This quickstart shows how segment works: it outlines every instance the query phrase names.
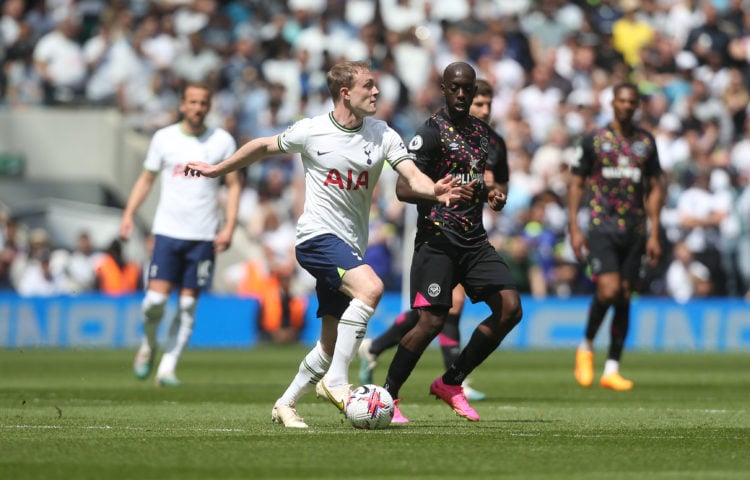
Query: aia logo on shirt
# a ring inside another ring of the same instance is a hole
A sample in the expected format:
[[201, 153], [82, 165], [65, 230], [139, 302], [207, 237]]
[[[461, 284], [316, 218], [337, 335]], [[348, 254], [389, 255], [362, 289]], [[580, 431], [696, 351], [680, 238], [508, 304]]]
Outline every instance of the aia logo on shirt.
[[349, 170], [344, 173], [337, 170], [338, 169], [333, 169], [328, 172], [327, 178], [324, 183], [325, 186], [333, 186], [345, 190], [369, 189], [369, 171], [363, 171], [359, 173]]

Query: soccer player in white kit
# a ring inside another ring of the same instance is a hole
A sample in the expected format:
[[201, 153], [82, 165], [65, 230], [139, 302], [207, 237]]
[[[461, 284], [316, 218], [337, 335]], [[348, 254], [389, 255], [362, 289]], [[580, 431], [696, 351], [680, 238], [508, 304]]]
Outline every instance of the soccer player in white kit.
[[184, 88], [180, 105], [181, 121], [158, 130], [152, 138], [142, 172], [132, 189], [120, 224], [120, 237], [126, 240], [132, 234], [135, 214], [151, 190], [157, 175], [161, 176], [160, 196], [152, 228], [155, 239], [154, 249], [149, 267], [147, 289], [142, 305], [144, 317], [144, 336], [134, 361], [134, 373], [138, 379], [145, 379], [150, 375], [157, 349], [157, 330], [164, 314], [165, 306], [173, 288], [179, 287], [178, 309], [169, 329], [169, 335], [155, 377], [158, 386], [176, 386], [180, 383], [175, 374], [177, 362], [193, 331], [197, 301], [200, 292], [210, 287], [213, 276], [215, 254], [224, 251], [229, 247], [237, 221], [241, 183], [237, 172], [225, 176], [227, 192], [223, 225], [221, 219], [218, 193], [220, 186], [219, 179], [186, 177], [183, 172], [188, 161], [220, 162], [235, 151], [236, 143], [228, 132], [220, 128], [208, 128], [204, 122], [210, 109], [211, 92], [207, 84], [191, 83]]
[[300, 120], [280, 135], [253, 139], [224, 161], [216, 165], [198, 162], [189, 162], [184, 174], [216, 177], [249, 165], [266, 157], [280, 152], [301, 154], [305, 178], [305, 199], [303, 212], [298, 221], [296, 239], [296, 258], [317, 280], [316, 289], [319, 303], [318, 316], [322, 318], [322, 331], [318, 342], [300, 363], [298, 372], [287, 389], [272, 408], [272, 421], [293, 428], [307, 428], [306, 424], [296, 411], [296, 401], [315, 385], [318, 396], [327, 397], [342, 413], [351, 388], [348, 377], [349, 365], [365, 335], [366, 327], [383, 293], [383, 282], [363, 259], [368, 237], [368, 217], [374, 188], [386, 161], [407, 181], [411, 189], [423, 198], [450, 204], [469, 198], [474, 185], [459, 186], [457, 181], [445, 178], [435, 183], [417, 168], [399, 135], [383, 121], [371, 118], [376, 112], [376, 101], [379, 92], [368, 62], [343, 62], [333, 66], [326, 76], [334, 104], [334, 110], [327, 114]]

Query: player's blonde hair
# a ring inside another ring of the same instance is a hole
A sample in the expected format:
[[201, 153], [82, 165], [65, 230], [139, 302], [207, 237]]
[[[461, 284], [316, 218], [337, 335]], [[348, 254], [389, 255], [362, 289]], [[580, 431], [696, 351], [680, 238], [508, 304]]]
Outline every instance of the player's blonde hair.
[[353, 84], [354, 76], [358, 73], [371, 71], [371, 65], [369, 61], [346, 61], [335, 64], [327, 73], [327, 85], [334, 103], [339, 99], [341, 87], [351, 88]]

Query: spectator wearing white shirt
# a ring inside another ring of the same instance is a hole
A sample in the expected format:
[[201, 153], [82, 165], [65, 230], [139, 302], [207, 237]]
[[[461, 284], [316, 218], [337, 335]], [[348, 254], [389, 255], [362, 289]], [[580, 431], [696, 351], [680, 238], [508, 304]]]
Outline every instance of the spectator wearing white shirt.
[[551, 84], [553, 72], [551, 66], [546, 64], [537, 64], [533, 69], [531, 75], [531, 83], [522, 89], [518, 95], [518, 100], [522, 110], [524, 118], [530, 123], [533, 140], [537, 143], [542, 143], [546, 138], [550, 130], [558, 118], [558, 107], [563, 98], [563, 92]]
[[27, 264], [20, 278], [17, 290], [20, 295], [26, 297], [45, 297], [68, 294], [70, 291], [67, 277], [61, 272], [54, 273], [51, 265], [50, 252], [45, 250]]
[[733, 145], [730, 152], [730, 161], [733, 168], [737, 171], [740, 176], [740, 182], [744, 185], [750, 183], [750, 105], [747, 109], [746, 118], [744, 124], [744, 134], [741, 140]]
[[685, 243], [696, 259], [707, 266], [711, 272], [714, 285], [714, 294], [720, 294], [725, 286], [723, 271], [720, 252], [717, 246], [720, 240], [719, 227], [728, 214], [726, 207], [709, 189], [711, 172], [709, 167], [702, 167], [695, 174], [693, 184], [679, 195], [677, 206], [679, 217], [679, 222], [683, 232]]
[[57, 24], [56, 29], [43, 36], [36, 44], [33, 55], [35, 65], [43, 80], [44, 96], [45, 105], [67, 104], [80, 100], [84, 90], [87, 73], [86, 64], [83, 50], [77, 39], [80, 26], [78, 18], [72, 15], [65, 15]]
[[109, 11], [109, 18], [101, 23], [99, 33], [87, 40], [83, 47], [84, 54], [90, 73], [86, 86], [86, 99], [95, 104], [115, 105], [118, 94], [124, 86], [128, 77], [135, 69], [135, 65], [138, 61], [131, 45], [129, 33], [132, 28], [132, 14], [127, 8], [116, 11]]
[[684, 241], [678, 241], [673, 248], [673, 259], [667, 270], [665, 279], [667, 292], [679, 303], [686, 303], [691, 299], [697, 297], [704, 297], [710, 295], [712, 288], [712, 283], [709, 269], [702, 263], [695, 260], [692, 253]]

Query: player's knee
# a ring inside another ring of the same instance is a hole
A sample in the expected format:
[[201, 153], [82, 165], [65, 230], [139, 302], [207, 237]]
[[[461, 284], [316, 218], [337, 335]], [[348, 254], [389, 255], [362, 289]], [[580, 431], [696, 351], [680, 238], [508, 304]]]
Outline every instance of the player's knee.
[[384, 290], [384, 284], [382, 280], [376, 275], [371, 281], [369, 287], [368, 296], [371, 302], [370, 305], [377, 305], [382, 297]]
[[614, 285], [604, 285], [597, 288], [597, 300], [601, 303], [605, 305], [610, 305], [614, 304], [618, 301], [621, 296], [621, 290], [618, 286]]
[[432, 338], [436, 337], [443, 329], [445, 322], [445, 312], [434, 312], [428, 309], [420, 311], [420, 316], [418, 326], [424, 333]]
[[517, 293], [503, 295], [503, 300], [502, 317], [501, 322], [512, 328], [516, 326], [521, 321], [523, 314], [520, 298]]
[[142, 311], [147, 321], [152, 322], [159, 322], [163, 317], [168, 297], [166, 294], [161, 293], [150, 290], [148, 290], [142, 302]]
[[371, 308], [375, 308], [379, 303], [384, 291], [384, 285], [381, 279], [374, 272], [369, 277], [362, 277], [355, 283], [350, 281], [348, 285], [348, 293], [354, 298], [358, 299]]

